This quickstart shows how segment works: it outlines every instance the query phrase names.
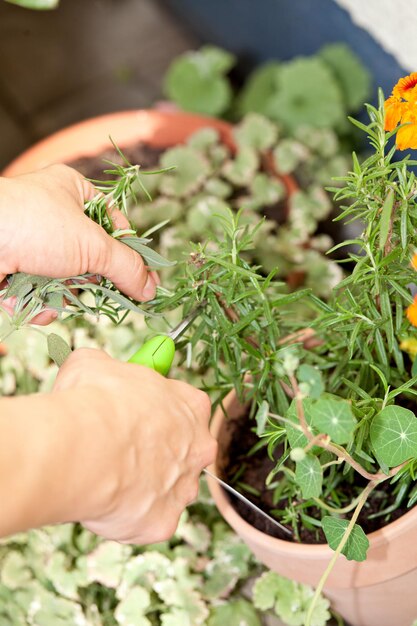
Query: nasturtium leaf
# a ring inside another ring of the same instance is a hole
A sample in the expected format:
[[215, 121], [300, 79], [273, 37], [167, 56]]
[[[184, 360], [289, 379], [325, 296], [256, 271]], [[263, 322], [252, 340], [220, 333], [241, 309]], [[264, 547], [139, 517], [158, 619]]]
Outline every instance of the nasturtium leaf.
[[324, 390], [324, 386], [322, 376], [320, 371], [316, 368], [308, 364], [302, 364], [299, 368], [297, 372], [297, 378], [300, 383], [307, 383], [309, 390], [307, 395], [311, 398], [316, 399], [320, 397]]
[[[294, 422], [295, 426], [293, 427], [287, 422], [285, 426], [289, 443], [292, 449], [299, 447], [304, 448], [309, 442], [299, 427], [298, 429], [299, 423], [296, 404], [296, 400], [293, 400], [285, 416], [288, 421]], [[307, 398], [302, 401], [306, 421], [308, 425], [311, 425], [311, 409], [313, 402], [311, 399]]]
[[378, 460], [390, 468], [398, 465], [409, 459], [417, 457], [417, 418], [413, 412], [402, 407], [392, 405], [384, 408], [372, 421], [370, 432], [370, 436], [373, 449]]
[[[349, 560], [362, 561], [366, 560], [366, 555], [369, 545], [369, 541], [361, 526], [355, 524], [341, 553]], [[340, 519], [330, 516], [325, 516], [322, 520], [322, 527], [330, 548], [336, 550], [341, 541], [344, 534], [349, 524], [349, 520]]]
[[305, 456], [305, 458], [297, 462], [296, 465], [295, 478], [296, 482], [301, 489], [303, 498], [307, 499], [315, 497], [319, 497], [322, 491], [323, 473], [319, 460], [314, 456], [310, 454]]
[[269, 405], [267, 401], [263, 401], [259, 407], [257, 412], [255, 416], [257, 427], [257, 432], [258, 437], [264, 433], [269, 411]]
[[243, 599], [237, 599], [213, 608], [210, 616], [207, 622], [207, 626], [236, 626], [261, 626], [261, 621], [254, 607], [247, 601]]
[[321, 398], [314, 403], [311, 408], [311, 415], [312, 423], [317, 430], [326, 434], [337, 444], [343, 444], [349, 442], [352, 437], [354, 428], [356, 423], [351, 407], [348, 401], [336, 399]]

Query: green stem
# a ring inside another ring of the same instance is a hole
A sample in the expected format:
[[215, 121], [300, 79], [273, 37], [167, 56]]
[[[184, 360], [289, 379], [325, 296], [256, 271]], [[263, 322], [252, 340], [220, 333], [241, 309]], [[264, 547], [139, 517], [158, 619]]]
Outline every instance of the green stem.
[[310, 605], [306, 619], [305, 626], [311, 626], [311, 621], [316, 604], [323, 590], [325, 584], [336, 563], [337, 560], [346, 544], [353, 529], [357, 519], [370, 493], [378, 483], [378, 481], [370, 481], [367, 486], [363, 491], [351, 519], [335, 552], [320, 580]]

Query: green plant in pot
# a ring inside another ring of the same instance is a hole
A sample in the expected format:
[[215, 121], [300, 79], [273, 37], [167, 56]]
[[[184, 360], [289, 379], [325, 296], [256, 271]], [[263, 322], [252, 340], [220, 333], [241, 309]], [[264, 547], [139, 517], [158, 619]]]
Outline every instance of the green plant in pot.
[[[409, 626], [417, 611], [417, 602], [412, 590], [417, 581], [417, 553], [414, 548], [417, 490], [414, 483], [417, 458], [417, 419], [414, 411], [417, 377], [413, 375], [413, 362], [404, 350], [415, 355], [415, 306], [409, 287], [417, 277], [410, 261], [417, 243], [415, 198], [416, 185], [409, 158], [393, 162], [396, 148], [388, 145], [396, 130], [386, 133], [385, 124], [395, 126], [402, 116], [386, 117], [382, 95], [378, 107], [368, 106], [370, 125], [354, 123], [367, 134], [374, 153], [361, 164], [354, 154], [353, 169], [343, 180], [344, 186], [333, 191], [346, 205], [340, 219], [364, 221], [364, 233], [353, 241], [358, 252], [348, 254], [354, 269], [335, 289], [327, 302], [304, 290], [290, 294], [282, 284], [245, 260], [246, 250], [252, 246], [261, 226], [246, 225], [241, 214], [218, 216], [225, 233], [216, 243], [197, 246], [184, 266], [184, 277], [177, 279], [173, 292], [161, 294], [155, 308], [165, 311], [182, 305], [185, 313], [199, 301], [206, 304], [188, 340], [188, 361], [202, 372], [212, 372], [208, 386], [220, 403], [212, 426], [221, 443], [216, 471], [255, 498], [256, 503], [290, 529], [293, 539], [289, 541], [230, 501], [217, 485], [210, 485], [216, 501], [226, 518], [264, 563], [280, 574], [317, 586], [317, 597], [323, 587], [337, 610], [355, 626]], [[313, 602], [304, 625], [312, 626]], [[313, 316], [304, 314], [306, 305], [314, 312]]]
[[[182, 260], [185, 241], [203, 241], [209, 232], [219, 233], [218, 214], [226, 214], [229, 207], [242, 210], [242, 220], [248, 224], [257, 224], [261, 217], [265, 218], [257, 234], [253, 250], [247, 251], [246, 256], [261, 264], [266, 273], [278, 266], [280, 276], [293, 287], [304, 284], [313, 287], [316, 294], [325, 297], [342, 276], [340, 268], [322, 253], [331, 245], [331, 237], [321, 230], [333, 207], [329, 196], [320, 185], [318, 177], [313, 181], [306, 171], [319, 160], [313, 144], [319, 140], [322, 150], [331, 149], [333, 136], [324, 131], [318, 131], [308, 134], [311, 148], [298, 142], [296, 147], [281, 142], [277, 126], [261, 115], [251, 113], [231, 131], [236, 148], [235, 153], [222, 142], [215, 128], [205, 128], [191, 135], [185, 143], [163, 151], [155, 165], [162, 168], [176, 167], [171, 171], [163, 173], [146, 181], [150, 189], [152, 200], [142, 194], [130, 212], [132, 221], [138, 226], [147, 228], [161, 222], [170, 221], [156, 236], [160, 250], [171, 259]], [[294, 168], [304, 172], [303, 189], [298, 188], [293, 175]], [[292, 152], [299, 148], [303, 153], [295, 159]]]

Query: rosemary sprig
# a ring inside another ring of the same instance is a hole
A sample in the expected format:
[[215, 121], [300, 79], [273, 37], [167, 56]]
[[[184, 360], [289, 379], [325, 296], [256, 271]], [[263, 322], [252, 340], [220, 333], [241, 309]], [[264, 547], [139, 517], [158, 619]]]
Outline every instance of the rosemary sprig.
[[[16, 297], [16, 303], [10, 320], [13, 327], [18, 328], [31, 322], [45, 307], [75, 317], [87, 314], [95, 316], [105, 315], [117, 324], [121, 323], [129, 311], [151, 315], [148, 307], [144, 307], [120, 292], [110, 280], [89, 274], [78, 276], [71, 276], [60, 279], [18, 273], [7, 277], [7, 286], [0, 291], [0, 298]], [[135, 199], [135, 188], [139, 187], [145, 195], [150, 197], [142, 180], [144, 174], [154, 174], [162, 172], [140, 172], [140, 165], [132, 165], [115, 145], [125, 164], [120, 165], [109, 162], [111, 169], [107, 169], [103, 172], [111, 175], [112, 179], [104, 181], [92, 181], [97, 189], [97, 195], [85, 204], [85, 214], [98, 224], [110, 235], [139, 253], [151, 269], [158, 269], [174, 265], [148, 246], [153, 240], [148, 237], [139, 237], [133, 228], [122, 230], [114, 228], [111, 217], [111, 210], [117, 207], [127, 218], [129, 205]]]

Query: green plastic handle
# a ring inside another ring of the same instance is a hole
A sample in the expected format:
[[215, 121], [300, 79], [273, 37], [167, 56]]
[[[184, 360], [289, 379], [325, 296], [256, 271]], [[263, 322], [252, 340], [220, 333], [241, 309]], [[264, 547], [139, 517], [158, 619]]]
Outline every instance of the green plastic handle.
[[175, 354], [175, 344], [171, 337], [165, 336], [156, 336], [143, 344], [141, 348], [130, 358], [128, 362], [148, 367], [165, 376], [169, 373]]

